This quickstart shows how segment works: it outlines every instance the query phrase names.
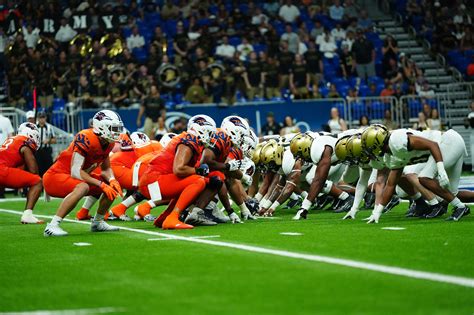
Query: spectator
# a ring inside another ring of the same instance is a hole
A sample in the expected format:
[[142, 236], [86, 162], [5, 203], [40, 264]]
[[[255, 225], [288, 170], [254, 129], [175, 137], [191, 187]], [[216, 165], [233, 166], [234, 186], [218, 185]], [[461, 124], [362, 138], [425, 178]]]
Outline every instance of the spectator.
[[279, 71], [276, 62], [275, 58], [268, 56], [266, 63], [263, 64], [262, 75], [263, 73], [262, 83], [264, 87], [265, 92], [265, 96], [267, 99], [271, 99], [275, 97], [281, 97], [279, 86]]
[[248, 100], [252, 100], [256, 97], [262, 97], [263, 95], [262, 87], [263, 77], [262, 67], [257, 58], [257, 54], [252, 51], [249, 56], [250, 56], [249, 61], [243, 74], [244, 81], [246, 85], [247, 92], [247, 96]]
[[357, 31], [356, 40], [352, 47], [352, 51], [354, 59], [353, 67], [357, 70], [357, 75], [365, 80], [368, 77], [375, 76], [375, 63], [374, 65], [375, 57], [375, 50], [373, 44], [367, 40], [365, 36], [359, 28]]
[[9, 96], [8, 101], [10, 106], [18, 107], [22, 107], [26, 104], [26, 100], [24, 96], [25, 88], [25, 82], [27, 82], [27, 77], [25, 71], [20, 72], [18, 64], [8, 73], [9, 80], [8, 89], [8, 94]]
[[321, 36], [324, 32], [324, 28], [322, 25], [320, 20], [316, 20], [314, 23], [314, 26], [310, 33], [311, 39], [312, 37], [315, 41], [317, 39], [320, 34]]
[[460, 49], [463, 50], [467, 50], [474, 49], [474, 37], [473, 26], [471, 25], [465, 25], [464, 28], [464, 35], [461, 41], [460, 45]]
[[280, 82], [280, 88], [284, 88], [288, 87], [289, 79], [289, 73], [293, 63], [294, 58], [294, 54], [288, 50], [288, 44], [286, 41], [282, 41], [280, 47], [280, 52], [278, 55], [279, 66]]
[[174, 5], [173, 1], [169, 0], [167, 0], [165, 4], [161, 9], [160, 14], [160, 15], [163, 20], [174, 19], [178, 18], [180, 12], [180, 8], [178, 6]]
[[0, 147], [2, 143], [3, 144], [8, 137], [13, 136], [14, 130], [12, 125], [10, 119], [1, 114], [0, 115]]
[[244, 61], [246, 60], [248, 55], [254, 50], [253, 46], [249, 43], [248, 38], [244, 37], [242, 39], [242, 43], [237, 46], [237, 50], [240, 54], [240, 60]]
[[346, 32], [342, 27], [340, 22], [339, 21], [336, 25], [336, 26], [333, 30], [332, 28], [331, 34], [332, 38], [337, 42], [344, 40], [346, 37]]
[[331, 83], [328, 95], [326, 96], [329, 98], [339, 98], [341, 97], [336, 88], [335, 84]]
[[361, 10], [360, 15], [358, 22], [358, 27], [365, 31], [371, 31], [373, 27], [373, 22], [368, 16], [368, 14], [366, 10]]
[[132, 34], [128, 37], [126, 38], [127, 48], [131, 51], [136, 48], [140, 48], [144, 47], [145, 43], [144, 37], [141, 35], [139, 33], [138, 27], [134, 27], [132, 30]]
[[30, 110], [31, 111], [27, 111], [25, 114], [26, 121], [31, 123], [36, 124], [36, 120], [34, 111]]
[[321, 53], [325, 57], [329, 59], [332, 59], [336, 53], [337, 47], [333, 41], [328, 33], [325, 33], [325, 35], [322, 41], [319, 45], [319, 49]]
[[159, 91], [156, 85], [151, 85], [150, 89], [148, 94], [143, 101], [138, 114], [136, 123], [139, 128], [142, 123], [142, 117], [145, 117], [144, 126], [143, 124], [144, 133], [148, 135], [150, 139], [154, 138], [154, 131], [158, 126], [158, 117], [164, 117], [166, 112], [165, 109], [165, 103], [161, 96]]
[[429, 127], [427, 123], [425, 114], [423, 112], [419, 112], [418, 115], [418, 121], [414, 123], [412, 129], [416, 130], [421, 131], [429, 129]]
[[426, 118], [427, 117], [431, 117], [431, 114], [432, 110], [430, 105], [424, 101], [423, 104], [423, 110], [422, 110]]
[[394, 59], [390, 59], [389, 62], [389, 67], [385, 73], [384, 74], [384, 79], [389, 81], [390, 83], [394, 84], [401, 83], [403, 80], [403, 76], [402, 72], [403, 70], [399, 68], [396, 60]]
[[323, 33], [316, 38], [316, 43], [317, 45], [321, 45], [321, 44], [325, 39], [327, 36], [329, 39], [329, 41], [334, 42], [334, 38], [332, 37], [331, 32], [328, 28], [325, 28]]
[[37, 27], [33, 28], [33, 27], [30, 22], [26, 27], [24, 25], [23, 28], [22, 27], [24, 39], [28, 48], [36, 48], [36, 46], [40, 37], [40, 31]]
[[470, 112], [467, 117], [466, 117], [464, 122], [465, 128], [470, 128], [470, 139], [471, 167], [471, 171], [474, 172], [474, 101], [471, 101], [470, 108]]
[[77, 34], [77, 32], [73, 29], [71, 27], [67, 22], [66, 18], [62, 18], [60, 22], [60, 27], [55, 36], [55, 40], [60, 43], [67, 43], [73, 39]]
[[395, 90], [393, 88], [393, 84], [386, 80], [385, 83], [385, 88], [381, 91], [380, 96], [383, 97], [389, 97], [394, 95], [395, 94]]
[[329, 12], [330, 18], [336, 21], [340, 21], [343, 19], [344, 13], [344, 7], [340, 5], [340, 0], [334, 0], [334, 3], [331, 7], [330, 5]]
[[192, 82], [192, 85], [188, 88], [184, 97], [185, 99], [191, 103], [196, 104], [203, 103], [207, 103], [209, 99], [208, 95], [207, 95], [202, 83], [201, 79], [199, 77], [195, 77]]
[[380, 95], [380, 93], [378, 93], [376, 84], [373, 82], [372, 81], [369, 85], [369, 90], [366, 96], [369, 97], [376, 97]]
[[235, 47], [229, 44], [228, 38], [227, 36], [223, 36], [222, 38], [222, 42], [216, 49], [216, 56], [221, 57], [225, 59], [231, 59], [234, 57], [235, 51]]
[[436, 95], [434, 89], [433, 90], [427, 81], [425, 81], [422, 86], [421, 90], [419, 90], [418, 94], [420, 97], [429, 98], [434, 98]]
[[263, 7], [265, 12], [266, 12], [272, 17], [276, 17], [276, 16], [279, 11], [279, 2], [277, 1], [264, 1]]
[[323, 76], [323, 63], [321, 53], [316, 50], [316, 46], [314, 42], [310, 40], [308, 51], [304, 55], [304, 60], [306, 61], [306, 65], [310, 79], [313, 89], [313, 91], [318, 89], [319, 82], [320, 82]]
[[160, 141], [164, 134], [168, 133], [168, 129], [167, 129], [165, 124], [165, 120], [163, 116], [159, 116], [157, 120], [157, 125], [155, 129], [154, 130], [154, 139], [158, 141]]
[[171, 133], [180, 134], [184, 131], [186, 130], [187, 121], [183, 118], [178, 118], [173, 122], [173, 126], [170, 131]]
[[391, 59], [397, 60], [398, 52], [398, 46], [397, 42], [393, 37], [392, 35], [387, 35], [382, 48], [383, 58], [382, 63], [384, 71], [384, 72], [388, 70], [390, 68], [390, 64], [389, 63]]
[[278, 14], [281, 19], [283, 19], [283, 21], [287, 23], [291, 23], [295, 22], [298, 17], [300, 16], [300, 12], [298, 8], [294, 5], [293, 6], [292, 0], [286, 0], [284, 5], [281, 6]]
[[382, 124], [386, 126], [388, 130], [394, 130], [398, 129], [398, 124], [392, 120], [392, 114], [391, 110], [387, 109], [386, 109], [384, 113], [384, 118], [382, 122]]
[[107, 88], [108, 80], [104, 70], [102, 69], [102, 65], [98, 64], [95, 68], [95, 70], [93, 74], [91, 74], [91, 87], [90, 87], [92, 99], [96, 104], [100, 104], [104, 102], [106, 99], [108, 94], [107, 93]]
[[267, 23], [269, 20], [268, 16], [265, 15], [262, 11], [260, 7], [257, 7], [253, 16], [252, 15], [251, 24], [254, 25], [259, 25], [263, 23]]
[[68, 96], [70, 101], [81, 105], [82, 108], [93, 108], [98, 106], [94, 103], [90, 93], [91, 89], [87, 76], [83, 75], [81, 75], [79, 80], [79, 84], [71, 89], [70, 93]]
[[293, 32], [293, 30], [291, 24], [287, 24], [285, 29], [286, 31], [281, 37], [281, 41], [285, 41], [288, 42], [288, 50], [294, 54], [298, 53], [299, 43], [299, 38], [297, 34]]
[[281, 128], [280, 125], [275, 122], [275, 120], [273, 112], [269, 112], [268, 111], [266, 120], [267, 120], [266, 124], [262, 126], [262, 135], [279, 135], [280, 133]]
[[281, 136], [298, 133], [300, 132], [300, 130], [294, 123], [294, 119], [290, 116], [286, 116], [284, 120], [283, 128], [281, 128], [280, 133]]
[[188, 37], [187, 32], [185, 32], [183, 23], [184, 22], [180, 21], [177, 23], [177, 27], [176, 34], [173, 40], [173, 48], [177, 54], [175, 54], [175, 62], [176, 64], [180, 64], [182, 59], [188, 57], [188, 51], [191, 44]]
[[336, 135], [342, 132], [347, 130], [347, 125], [345, 121], [340, 117], [339, 110], [335, 107], [334, 106], [331, 110], [331, 118], [328, 122], [329, 129], [332, 134]]
[[107, 101], [108, 101], [112, 102], [115, 106], [120, 107], [126, 106], [125, 105], [125, 100], [127, 97], [127, 93], [125, 85], [122, 83], [118, 73], [117, 72], [113, 72], [110, 77], [111, 82], [108, 86], [107, 91]]
[[347, 44], [343, 44], [342, 47], [342, 51], [339, 55], [340, 65], [343, 77], [346, 78], [350, 77], [353, 73], [353, 57], [351, 53]]
[[345, 0], [344, 3], [344, 15], [350, 20], [357, 20], [357, 19], [359, 15], [359, 9], [353, 0]]
[[346, 38], [342, 41], [341, 46], [347, 45], [348, 46], [348, 50], [350, 51], [352, 50], [352, 46], [355, 40], [354, 33], [351, 31], [347, 31], [346, 34]]
[[53, 163], [53, 153], [51, 145], [56, 143], [56, 139], [54, 130], [52, 125], [47, 122], [47, 114], [43, 111], [38, 114], [38, 122], [37, 126], [39, 130], [40, 138], [40, 144], [38, 149], [35, 153], [38, 164], [38, 170], [40, 177], [50, 168]]
[[364, 115], [360, 117], [359, 122], [359, 128], [361, 128], [368, 127], [370, 124], [368, 116]]
[[430, 118], [427, 121], [427, 122], [429, 129], [441, 131], [443, 129], [442, 126], [441, 121], [439, 117], [438, 111], [435, 107], [434, 109], [432, 109]]
[[289, 80], [290, 89], [292, 93], [296, 99], [304, 99], [309, 97], [310, 77], [305, 64], [303, 62], [301, 55], [295, 55], [295, 62], [293, 66], [290, 71]]

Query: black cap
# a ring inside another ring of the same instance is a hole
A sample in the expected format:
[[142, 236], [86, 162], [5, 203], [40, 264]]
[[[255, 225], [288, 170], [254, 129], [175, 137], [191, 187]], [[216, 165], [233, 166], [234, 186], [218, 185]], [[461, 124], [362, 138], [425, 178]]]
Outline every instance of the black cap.
[[46, 112], [43, 111], [38, 113], [38, 117], [40, 118], [44, 117], [43, 118], [47, 117]]

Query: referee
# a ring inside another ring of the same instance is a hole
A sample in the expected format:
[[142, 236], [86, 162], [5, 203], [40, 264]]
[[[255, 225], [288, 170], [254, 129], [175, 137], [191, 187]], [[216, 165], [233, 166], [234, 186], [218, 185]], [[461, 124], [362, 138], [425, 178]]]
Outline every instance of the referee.
[[40, 176], [42, 176], [49, 168], [53, 163], [53, 153], [51, 145], [56, 143], [55, 134], [52, 125], [46, 122], [46, 118], [47, 116], [45, 112], [40, 112], [38, 115], [38, 127], [40, 135], [40, 147], [36, 153], [36, 157], [39, 169]]

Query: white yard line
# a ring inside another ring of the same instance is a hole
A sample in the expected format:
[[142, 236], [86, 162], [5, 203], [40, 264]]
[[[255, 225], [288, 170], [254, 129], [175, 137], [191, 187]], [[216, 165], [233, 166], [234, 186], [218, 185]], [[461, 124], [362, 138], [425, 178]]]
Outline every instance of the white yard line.
[[[217, 238], [221, 237], [219, 236], [221, 235], [208, 235], [204, 236], [193, 236], [188, 238], [197, 239], [216, 238]], [[161, 238], [149, 238], [148, 241], [163, 241], [172, 240], [176, 240], [176, 239], [168, 237], [165, 237]]]
[[[455, 276], [409, 269], [376, 264], [347, 259], [338, 258], [326, 256], [299, 253], [283, 250], [270, 249], [263, 247], [218, 241], [205, 239], [201, 239], [158, 232], [131, 228], [119, 226], [121, 230], [144, 234], [157, 236], [190, 242], [222, 247], [231, 248], [249, 252], [265, 254], [302, 260], [320, 262], [335, 265], [373, 271], [412, 278], [452, 284], [461, 286], [474, 288], [474, 279], [465, 277]], [[4, 209], [0, 209], [0, 212], [21, 215], [22, 211], [17, 211]], [[63, 220], [69, 222], [90, 225], [90, 222], [79, 221], [67, 219]], [[42, 215], [36, 215], [37, 217], [46, 218], [52, 218], [52, 216]]]
[[119, 308], [105, 307], [100, 308], [82, 309], [60, 310], [36, 310], [32, 311], [14, 312], [0, 312], [0, 315], [6, 315], [4, 314], [13, 315], [78, 315], [101, 314], [123, 312], [124, 310]]

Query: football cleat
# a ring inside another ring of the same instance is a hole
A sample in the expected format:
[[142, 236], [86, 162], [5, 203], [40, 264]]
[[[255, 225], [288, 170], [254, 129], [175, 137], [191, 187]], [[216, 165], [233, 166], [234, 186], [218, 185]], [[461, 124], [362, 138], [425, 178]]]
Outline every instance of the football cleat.
[[430, 208], [429, 206], [423, 198], [418, 198], [417, 200], [413, 201], [407, 213], [406, 212], [406, 217], [423, 217], [427, 214], [430, 213]]
[[286, 205], [286, 209], [291, 209], [297, 206], [301, 206], [302, 202], [302, 198], [297, 198], [299, 199], [291, 199], [288, 201]]
[[339, 208], [342, 203], [341, 204], [342, 200], [338, 199], [334, 199], [332, 203], [329, 208], [335, 210]]
[[132, 217], [131, 219], [127, 214], [123, 214], [121, 215], [120, 215], [118, 219], [122, 221], [127, 221], [125, 222], [129, 221], [132, 221]]
[[42, 224], [45, 222], [42, 220], [40, 220], [36, 218], [33, 214], [31, 210], [25, 210], [21, 217], [21, 223], [24, 224]]
[[193, 226], [188, 224], [186, 224], [180, 221], [174, 217], [170, 216], [168, 216], [164, 221], [162, 224], [162, 228], [165, 230], [172, 229], [172, 230], [177, 229], [193, 229]]
[[292, 219], [295, 220], [307, 219], [308, 210], [302, 209], [300, 209]]
[[84, 208], [81, 208], [76, 214], [76, 220], [90, 220], [92, 218], [90, 214], [89, 215], [89, 210]]
[[462, 217], [467, 215], [470, 214], [470, 208], [467, 206], [463, 206], [465, 207], [456, 207], [453, 211], [452, 215], [446, 220], [450, 221], [459, 221]]
[[44, 235], [45, 237], [56, 236], [64, 236], [68, 235], [68, 232], [64, 231], [59, 225], [53, 225], [49, 223], [50, 224], [47, 224], [45, 229], [44, 231]]
[[346, 200], [341, 200], [339, 204], [339, 208], [335, 209], [334, 211], [335, 213], [339, 213], [348, 212], [351, 208], [354, 202], [354, 198], [351, 194], [350, 196], [345, 199]]
[[156, 217], [150, 214], [148, 214], [144, 216], [143, 219], [146, 222], [154, 222], [156, 218]]
[[375, 204], [375, 193], [369, 192], [370, 193], [366, 193], [364, 197], [364, 209], [373, 209], [373, 208]]
[[[225, 215], [223, 211], [222, 211], [216, 207], [213, 209], [212, 210], [211, 215], [221, 221], [222, 222], [219, 222], [215, 221], [218, 223], [226, 223], [230, 221], [230, 218], [226, 215]], [[207, 211], [206, 208], [205, 211]]]
[[400, 204], [400, 198], [398, 196], [394, 195], [389, 202], [384, 208], [382, 212], [382, 213], [386, 213], [390, 211], [396, 206]]
[[247, 200], [246, 199], [245, 203], [247, 207], [251, 213], [252, 215], [256, 215], [258, 213], [260, 206], [258, 201], [254, 198], [251, 198]]
[[91, 232], [99, 232], [114, 231], [118, 231], [119, 229], [119, 227], [109, 225], [103, 220], [97, 221], [93, 220], [91, 223]]
[[252, 215], [250, 211], [241, 211], [241, 216], [242, 220], [255, 220], [256, 218], [256, 217]]
[[190, 213], [188, 215], [185, 220], [185, 223], [188, 224], [195, 226], [212, 226], [217, 225], [217, 223], [208, 219], [205, 215], [204, 211], [198, 207], [194, 207]]
[[108, 215], [109, 214], [107, 218], [105, 219], [109, 221], [114, 221], [118, 220], [118, 217], [114, 215], [115, 214], [111, 211], [108, 211]]
[[430, 212], [424, 216], [428, 219], [439, 217], [443, 215], [448, 212], [447, 211], [448, 205], [443, 203], [438, 203], [438, 204], [431, 206], [430, 207]]

